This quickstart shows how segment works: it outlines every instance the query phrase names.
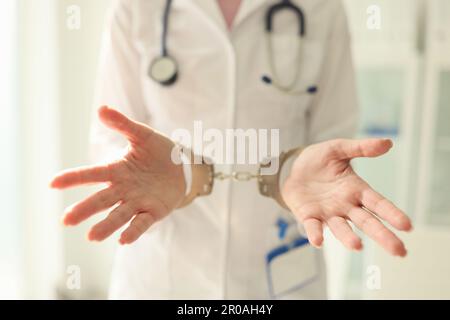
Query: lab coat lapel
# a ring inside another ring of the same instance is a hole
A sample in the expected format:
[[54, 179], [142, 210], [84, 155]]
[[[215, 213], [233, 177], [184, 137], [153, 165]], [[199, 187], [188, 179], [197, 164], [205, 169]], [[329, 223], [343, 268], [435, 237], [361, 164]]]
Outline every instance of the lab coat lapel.
[[224, 33], [228, 32], [225, 20], [223, 16], [219, 6], [216, 0], [190, 0], [206, 17], [208, 19], [219, 29]]
[[234, 22], [234, 26], [238, 25], [254, 12], [264, 5], [266, 5], [272, 1], [270, 0], [242, 0], [241, 6], [236, 17]]
[[[189, 0], [195, 5], [224, 33], [228, 33], [227, 26], [225, 20], [218, 4], [217, 0]], [[262, 6], [267, 4], [271, 2], [271, 0], [242, 0], [241, 6], [235, 19], [234, 26], [238, 25], [243, 21], [250, 15]]]

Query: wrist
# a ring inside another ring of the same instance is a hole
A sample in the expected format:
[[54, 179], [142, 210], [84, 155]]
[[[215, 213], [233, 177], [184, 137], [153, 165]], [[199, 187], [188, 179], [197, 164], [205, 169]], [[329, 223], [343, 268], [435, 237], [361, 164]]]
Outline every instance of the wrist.
[[186, 192], [183, 200], [177, 209], [190, 205], [197, 197], [209, 195], [212, 193], [214, 178], [214, 167], [211, 163], [211, 161], [207, 161], [204, 157], [199, 156], [195, 156], [191, 150], [182, 147], [181, 155], [180, 156], [183, 166], [183, 170], [186, 183]]
[[261, 173], [264, 168], [270, 167], [271, 163], [267, 164], [261, 165], [260, 170], [260, 176], [258, 180], [260, 194], [267, 197], [274, 199], [281, 207], [287, 210], [290, 210], [284, 200], [282, 193], [282, 186], [289, 176], [291, 169], [292, 165], [296, 158], [300, 155], [304, 148], [295, 148], [286, 152], [282, 152], [276, 161], [278, 161], [278, 169], [276, 173], [271, 175], [262, 175]]

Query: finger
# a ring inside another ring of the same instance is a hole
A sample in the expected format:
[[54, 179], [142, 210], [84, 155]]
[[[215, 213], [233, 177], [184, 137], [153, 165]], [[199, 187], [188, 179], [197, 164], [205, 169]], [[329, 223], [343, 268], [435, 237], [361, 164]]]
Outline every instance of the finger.
[[354, 207], [348, 214], [348, 216], [350, 219], [356, 226], [390, 253], [395, 256], [399, 256], [403, 257], [406, 256], [407, 252], [403, 243], [394, 233], [387, 228], [375, 217], [370, 213], [361, 208]]
[[156, 220], [154, 218], [151, 214], [147, 213], [142, 213], [135, 216], [131, 222], [129, 227], [123, 232], [120, 239], [121, 245], [130, 244], [134, 242], [151, 227]]
[[117, 194], [116, 190], [112, 188], [107, 188], [96, 193], [74, 205], [66, 210], [63, 220], [64, 225], [69, 226], [73, 226], [77, 225], [83, 221], [87, 219], [93, 215], [99, 212], [107, 209], [111, 207], [117, 203], [120, 199]]
[[52, 181], [50, 185], [52, 188], [59, 189], [63, 189], [89, 184], [107, 182], [111, 180], [111, 167], [106, 165], [101, 166], [83, 167], [75, 169], [71, 169], [63, 172], [56, 176]]
[[362, 194], [361, 203], [368, 209], [378, 216], [386, 221], [390, 224], [395, 228], [402, 231], [408, 231], [412, 230], [412, 225], [410, 219], [406, 215], [406, 214], [399, 209], [390, 201], [378, 193], [371, 189], [366, 189]]
[[387, 139], [375, 139], [353, 140], [342, 139], [338, 140], [330, 141], [332, 151], [338, 159], [351, 159], [361, 157], [369, 157], [371, 158], [380, 156], [388, 152], [392, 148], [393, 144], [391, 140]]
[[362, 242], [360, 238], [355, 234], [351, 227], [345, 219], [341, 217], [333, 217], [327, 220], [327, 224], [334, 236], [347, 248], [351, 250], [356, 250], [358, 251], [362, 249]]
[[104, 106], [99, 109], [99, 116], [103, 123], [110, 128], [117, 131], [123, 135], [132, 143], [134, 143], [148, 139], [148, 138], [152, 131], [149, 127], [137, 122], [130, 119], [121, 113], [117, 111], [106, 106]]
[[103, 220], [97, 224], [92, 228], [88, 234], [88, 239], [91, 241], [103, 241], [114, 233], [127, 223], [134, 216], [136, 212], [128, 205], [124, 204], [116, 208]]
[[319, 248], [322, 246], [323, 240], [323, 231], [322, 222], [319, 220], [312, 218], [308, 219], [307, 219], [302, 223], [304, 227], [309, 241], [314, 247]]

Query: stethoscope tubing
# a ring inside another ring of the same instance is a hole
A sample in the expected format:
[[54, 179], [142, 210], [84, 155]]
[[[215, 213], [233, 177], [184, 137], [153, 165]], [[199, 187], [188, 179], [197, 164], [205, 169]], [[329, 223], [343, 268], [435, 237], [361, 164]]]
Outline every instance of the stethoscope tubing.
[[[295, 86], [299, 79], [300, 75], [301, 63], [302, 41], [306, 35], [306, 19], [303, 10], [298, 6], [294, 4], [289, 0], [282, 0], [281, 2], [271, 6], [267, 11], [265, 18], [265, 23], [266, 39], [269, 62], [269, 67], [272, 74], [272, 78], [266, 75], [262, 76], [262, 81], [285, 93], [293, 95], [314, 94], [318, 91], [318, 86], [311, 86], [303, 90], [295, 90]], [[273, 46], [272, 35], [274, 31], [274, 18], [279, 11], [287, 9], [292, 11], [297, 15], [298, 21], [298, 37], [299, 41], [297, 55], [296, 59], [297, 63], [295, 74], [291, 82], [287, 85], [283, 85], [277, 72], [273, 54]], [[172, 85], [178, 80], [178, 65], [175, 59], [169, 55], [167, 40], [168, 36], [170, 20], [170, 16], [173, 0], [166, 0], [162, 19], [161, 50], [161, 56], [154, 59], [149, 69], [149, 76], [154, 80], [164, 86]], [[155, 65], [158, 60], [162, 60], [164, 58], [171, 60], [174, 67], [173, 74], [167, 74], [164, 80], [160, 80], [153, 74]]]
[[161, 54], [163, 57], [167, 57], [168, 55], [167, 43], [169, 26], [170, 14], [173, 0], [167, 0], [166, 3], [164, 10], [163, 19], [163, 27], [161, 39], [161, 50], [162, 50]]

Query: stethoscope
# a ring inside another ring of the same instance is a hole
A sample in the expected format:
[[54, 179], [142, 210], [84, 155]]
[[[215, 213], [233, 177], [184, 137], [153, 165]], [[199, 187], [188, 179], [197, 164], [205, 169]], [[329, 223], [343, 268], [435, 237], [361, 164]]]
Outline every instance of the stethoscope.
[[[265, 25], [265, 29], [267, 37], [267, 48], [269, 59], [269, 66], [271, 70], [272, 76], [266, 75], [262, 75], [262, 81], [268, 85], [270, 85], [285, 93], [295, 95], [301, 95], [305, 94], [312, 95], [318, 93], [318, 86], [312, 85], [302, 90], [296, 90], [295, 87], [298, 81], [300, 75], [301, 53], [301, 45], [306, 34], [306, 20], [302, 9], [288, 0], [281, 0], [281, 2], [271, 6], [266, 13]], [[273, 43], [272, 39], [273, 29], [273, 22], [276, 14], [280, 11], [288, 9], [295, 13], [298, 19], [299, 25], [298, 36], [299, 44], [297, 54], [297, 63], [294, 79], [287, 85], [283, 85], [277, 72], [273, 54]], [[162, 26], [163, 26], [161, 40], [161, 54], [151, 62], [148, 72], [149, 76], [156, 82], [164, 86], [169, 86], [177, 82], [179, 71], [177, 61], [169, 53], [167, 47], [167, 43], [169, 24], [169, 18], [173, 0], [167, 0], [164, 10]]]

